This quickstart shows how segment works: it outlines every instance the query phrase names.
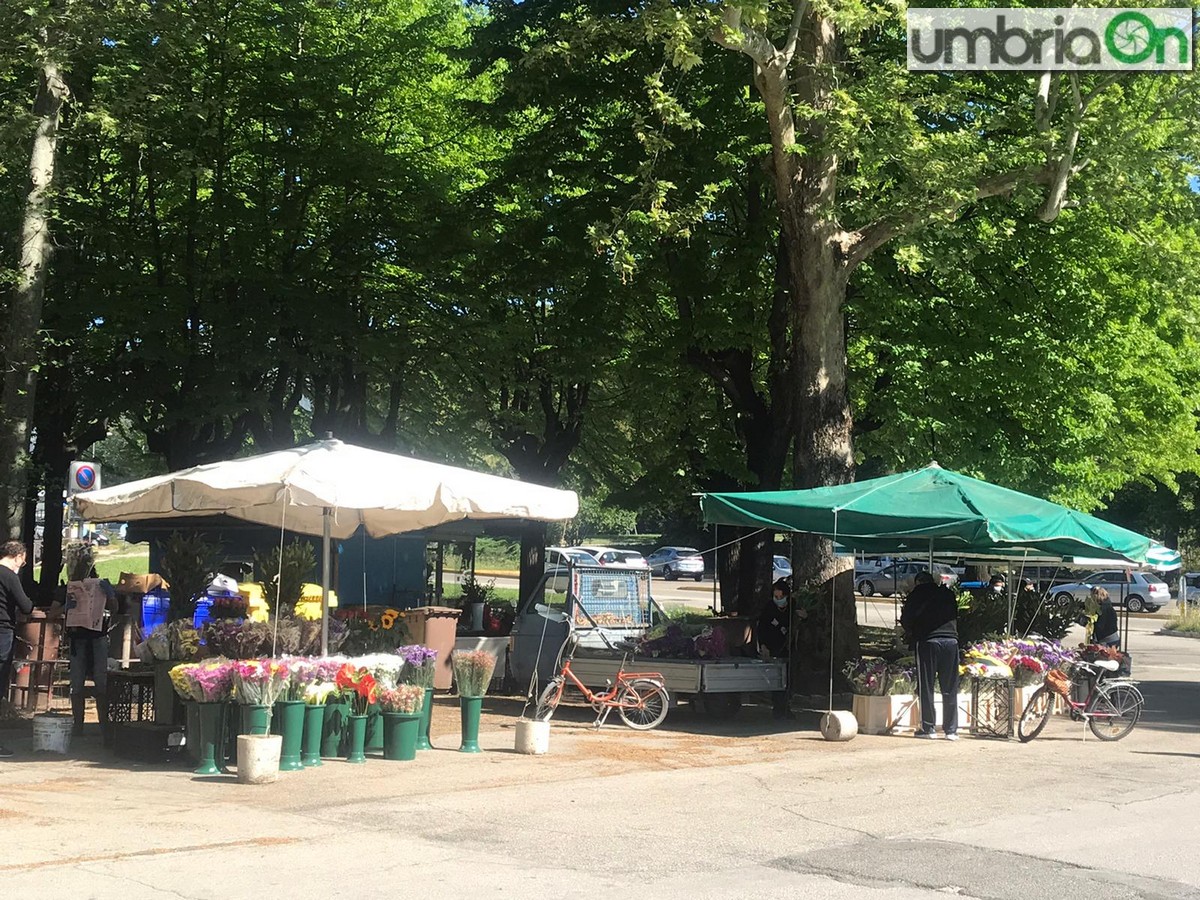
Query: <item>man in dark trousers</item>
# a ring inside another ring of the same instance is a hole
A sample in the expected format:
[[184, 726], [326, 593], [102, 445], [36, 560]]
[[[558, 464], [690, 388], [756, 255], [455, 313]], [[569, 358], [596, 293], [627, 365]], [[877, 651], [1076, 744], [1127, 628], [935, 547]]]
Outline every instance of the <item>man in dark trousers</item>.
[[[28, 615], [33, 609], [32, 601], [25, 593], [18, 574], [26, 561], [26, 548], [20, 541], [8, 541], [0, 545], [0, 700], [8, 701], [12, 664], [15, 648], [15, 630], [20, 614]], [[0, 758], [8, 758], [14, 755], [11, 750], [0, 746]]]
[[[790, 644], [790, 625], [791, 613], [789, 608], [790, 588], [785, 579], [781, 579], [773, 585], [772, 598], [760, 615], [757, 628], [757, 635], [760, 657], [765, 660], [789, 658]], [[778, 719], [790, 719], [795, 717], [788, 706], [788, 691], [778, 691], [773, 694], [773, 716]]]
[[935, 585], [929, 571], [917, 574], [915, 587], [906, 600], [901, 617], [902, 626], [915, 644], [918, 667], [918, 687], [920, 700], [921, 726], [915, 736], [931, 739], [936, 737], [936, 712], [934, 696], [935, 675], [940, 684], [943, 704], [943, 730], [947, 740], [957, 740], [958, 715], [959, 655], [957, 632], [957, 604], [955, 594], [945, 586]]

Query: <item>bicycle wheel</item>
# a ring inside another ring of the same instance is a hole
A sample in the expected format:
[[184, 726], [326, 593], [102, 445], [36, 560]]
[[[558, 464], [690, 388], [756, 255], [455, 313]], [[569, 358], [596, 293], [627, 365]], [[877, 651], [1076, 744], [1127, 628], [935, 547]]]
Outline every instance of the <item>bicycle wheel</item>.
[[549, 721], [560, 701], [564, 690], [564, 682], [561, 676], [554, 678], [546, 687], [539, 698], [534, 715], [535, 721]]
[[1089, 727], [1096, 737], [1105, 741], [1114, 741], [1122, 739], [1132, 730], [1139, 720], [1142, 709], [1143, 701], [1139, 693], [1129, 685], [1116, 684], [1105, 689], [1103, 694], [1096, 700], [1088, 720]]
[[1047, 687], [1041, 687], [1033, 694], [1023, 711], [1017, 726], [1017, 734], [1020, 742], [1027, 742], [1037, 737], [1048, 722], [1054, 708], [1055, 696]]
[[643, 679], [632, 682], [621, 691], [618, 697], [620, 717], [627, 726], [636, 730], [649, 730], [655, 728], [664, 721], [669, 710], [669, 697], [665, 688], [656, 682]]

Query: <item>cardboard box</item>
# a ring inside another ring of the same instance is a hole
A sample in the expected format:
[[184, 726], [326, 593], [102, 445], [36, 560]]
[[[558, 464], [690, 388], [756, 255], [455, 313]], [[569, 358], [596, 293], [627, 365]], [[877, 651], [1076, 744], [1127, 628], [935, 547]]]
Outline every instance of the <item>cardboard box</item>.
[[165, 589], [169, 588], [169, 584], [162, 576], [155, 574], [144, 574], [122, 573], [115, 589], [118, 594], [142, 595], [156, 589], [161, 588]]

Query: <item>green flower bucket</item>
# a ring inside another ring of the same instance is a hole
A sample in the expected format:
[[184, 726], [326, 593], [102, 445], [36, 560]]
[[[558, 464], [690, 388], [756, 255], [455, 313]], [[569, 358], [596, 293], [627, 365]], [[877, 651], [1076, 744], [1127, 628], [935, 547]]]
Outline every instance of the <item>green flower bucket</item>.
[[422, 717], [420, 713], [409, 714], [386, 712], [382, 714], [384, 739], [383, 748], [384, 758], [388, 760], [408, 761], [416, 758], [418, 736]]
[[304, 711], [306, 704], [302, 701], [276, 701], [271, 729], [282, 736], [282, 742], [279, 771], [298, 771], [302, 769], [301, 752], [304, 724]]
[[428, 686], [425, 690], [424, 702], [420, 716], [420, 723], [416, 746], [416, 750], [431, 750], [430, 733], [434, 689]]
[[272, 707], [268, 705], [254, 704], [240, 704], [240, 710], [241, 734], [250, 735], [266, 735], [270, 733]]
[[353, 764], [361, 764], [366, 762], [365, 749], [365, 742], [368, 716], [349, 715], [348, 720], [347, 732], [348, 746], [346, 761]]
[[382, 712], [377, 704], [371, 704], [368, 709], [366, 741], [365, 746], [366, 751], [382, 751], [384, 743], [384, 731], [382, 725]]
[[198, 765], [193, 774], [200, 776], [218, 775], [223, 773], [223, 764], [226, 716], [226, 704], [222, 702], [197, 702], [192, 704], [197, 728], [197, 737]]
[[322, 753], [323, 731], [326, 707], [324, 704], [306, 704], [303, 713], [303, 734], [301, 762], [304, 767], [316, 767], [322, 765], [321, 757]]
[[478, 753], [482, 752], [478, 742], [480, 719], [482, 708], [483, 697], [465, 697], [460, 697], [460, 706], [462, 742], [458, 751], [468, 753]]
[[350, 711], [350, 704], [348, 700], [340, 700], [326, 703], [322, 728], [321, 749], [321, 757], [334, 758], [344, 755], [345, 749], [346, 732]]

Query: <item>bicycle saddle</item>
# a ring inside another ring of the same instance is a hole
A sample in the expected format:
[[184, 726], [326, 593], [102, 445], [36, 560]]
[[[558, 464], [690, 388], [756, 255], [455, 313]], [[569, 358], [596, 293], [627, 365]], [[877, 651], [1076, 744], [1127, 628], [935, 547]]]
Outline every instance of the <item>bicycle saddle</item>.
[[1119, 668], [1119, 664], [1117, 661], [1109, 660], [1104, 660], [1098, 659], [1093, 662], [1092, 665], [1111, 672], [1117, 671]]

